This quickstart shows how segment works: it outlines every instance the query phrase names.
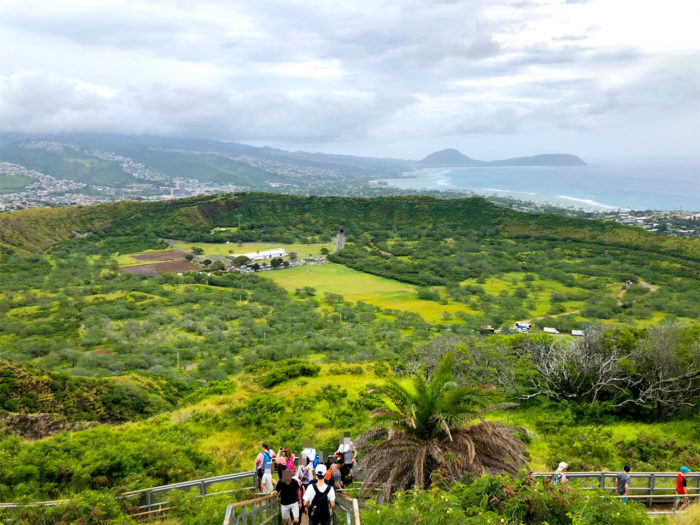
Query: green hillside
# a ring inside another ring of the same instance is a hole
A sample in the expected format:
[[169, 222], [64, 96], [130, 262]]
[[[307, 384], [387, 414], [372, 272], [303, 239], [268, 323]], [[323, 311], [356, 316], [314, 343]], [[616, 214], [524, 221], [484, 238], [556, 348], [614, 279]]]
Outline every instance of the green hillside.
[[100, 231], [114, 222], [126, 219], [142, 207], [135, 203], [125, 202], [119, 202], [99, 206], [87, 207], [70, 207], [43, 209], [29, 209], [0, 214], [0, 254], [18, 254], [23, 255], [49, 248], [74, 236], [74, 232], [81, 234]]
[[243, 163], [222, 156], [210, 154], [196, 154], [147, 148], [131, 148], [120, 151], [124, 154], [171, 178], [191, 178], [206, 182], [212, 182], [254, 187], [262, 187], [265, 181], [279, 181], [280, 177]]
[[[299, 450], [304, 439], [313, 438], [319, 450], [333, 450], [343, 432], [356, 437], [379, 423], [369, 413], [386, 405], [375, 388], [391, 380], [410, 386], [415, 375], [432, 376], [444, 354], [454, 354], [453, 385], [476, 387], [502, 408], [483, 417], [521, 426], [517, 434], [527, 448], [529, 468], [551, 470], [564, 459], [572, 470], [617, 470], [627, 461], [640, 471], [676, 470], [679, 464], [698, 465], [700, 433], [695, 412], [700, 401], [700, 241], [660, 236], [611, 224], [549, 215], [529, 215], [495, 206], [482, 199], [440, 200], [423, 197], [364, 199], [299, 197], [250, 193], [150, 203], [123, 202], [99, 206], [28, 210], [0, 214], [0, 409], [0, 501], [73, 500], [53, 510], [1, 511], [0, 519], [29, 523], [124, 518], [127, 510], [114, 498], [120, 491], [249, 469], [260, 441]], [[438, 517], [442, 511], [504, 519], [525, 514], [536, 491], [525, 481], [486, 475], [450, 486], [436, 477], [433, 488], [401, 496], [411, 509], [435, 501], [445, 502], [424, 511]], [[208, 256], [220, 263], [231, 253], [279, 245], [299, 251], [300, 259], [332, 248], [340, 224], [347, 233], [345, 248], [325, 262], [256, 273], [213, 271]], [[175, 523], [210, 523], [221, 521], [230, 495], [202, 499], [189, 494], [176, 499]], [[128, 266], [168, 260], [173, 247], [185, 250], [202, 270], [146, 275], [122, 273]], [[584, 492], [542, 494], [541, 508], [561, 509], [547, 518], [550, 523], [573, 525], [568, 513], [582, 511]], [[396, 505], [378, 506], [362, 501], [367, 522], [406, 522]], [[617, 512], [629, 523], [648, 523], [642, 507], [619, 505], [604, 497], [600, 509]], [[513, 333], [514, 322], [531, 320], [532, 333]], [[586, 329], [584, 338], [562, 335], [573, 329]], [[541, 333], [544, 326], [559, 328], [561, 335]], [[496, 495], [504, 505], [484, 505]]]
[[26, 149], [17, 143], [0, 146], [0, 160], [18, 164], [30, 169], [61, 179], [71, 180], [92, 185], [115, 186], [138, 182], [139, 180], [124, 172], [118, 163], [97, 158], [76, 150], [67, 148], [62, 151], [49, 151], [42, 149]]
[[[126, 217], [119, 211], [119, 204], [107, 204], [84, 209], [64, 208], [51, 218], [57, 218], [64, 213], [74, 219], [76, 227], [83, 221], [89, 224], [96, 214], [110, 218], [104, 224], [115, 224], [110, 232], [123, 234], [151, 232], [159, 235], [209, 241], [219, 239], [238, 241], [277, 240], [282, 237], [300, 239], [322, 236], [334, 236], [338, 226], [345, 224], [350, 240], [366, 232], [381, 231], [388, 235], [401, 229], [414, 236], [418, 230], [429, 229], [430, 235], [449, 235], [465, 230], [481, 236], [492, 234], [515, 239], [531, 238], [622, 247], [677, 256], [694, 261], [700, 260], [700, 240], [664, 236], [609, 222], [584, 220], [555, 215], [528, 214], [495, 205], [481, 198], [454, 199], [448, 200], [417, 196], [409, 197], [380, 197], [371, 199], [332, 197], [304, 197], [250, 193], [208, 196], [153, 203], [131, 203], [132, 216]], [[4, 230], [21, 229], [30, 215], [17, 212], [1, 215]], [[242, 230], [228, 234], [209, 234], [213, 228], [237, 225], [240, 218]], [[25, 249], [20, 234], [6, 243]], [[57, 241], [65, 238], [61, 229], [57, 228]], [[32, 249], [32, 243], [27, 243], [26, 249]]]
[[25, 175], [12, 175], [0, 173], [0, 193], [13, 193], [21, 190], [34, 181], [34, 179]]

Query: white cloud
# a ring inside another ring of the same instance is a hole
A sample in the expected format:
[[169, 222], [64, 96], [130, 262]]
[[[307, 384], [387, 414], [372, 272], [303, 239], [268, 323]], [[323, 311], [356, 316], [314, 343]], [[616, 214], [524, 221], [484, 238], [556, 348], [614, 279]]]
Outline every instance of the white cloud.
[[[661, 3], [616, 0], [566, 1], [560, 0], [451, 0], [359, 0], [352, 2], [277, 0], [239, 3], [211, 0], [198, 2], [146, 0], [63, 1], [9, 0], [0, 3], [0, 48], [13, 51], [0, 54], [0, 125], [3, 131], [77, 131], [187, 135], [275, 144], [320, 145], [321, 149], [350, 151], [352, 143], [369, 152], [368, 141], [380, 142], [395, 155], [409, 137], [404, 155], [416, 157], [415, 144], [422, 139], [428, 149], [442, 140], [489, 143], [517, 151], [520, 144], [533, 144], [534, 154], [566, 134], [576, 154], [592, 143], [590, 133], [637, 128], [646, 117], [660, 138], [653, 143], [660, 153], [686, 147], [688, 129], [697, 129], [697, 94], [700, 90], [700, 43], [694, 23], [700, 18], [700, 2], [672, 0]], [[638, 143], [628, 142], [631, 154]]]

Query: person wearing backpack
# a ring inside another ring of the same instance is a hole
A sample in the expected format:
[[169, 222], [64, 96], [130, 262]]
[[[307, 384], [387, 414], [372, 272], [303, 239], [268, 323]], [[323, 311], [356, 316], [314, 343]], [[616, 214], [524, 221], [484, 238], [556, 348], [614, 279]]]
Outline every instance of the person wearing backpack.
[[256, 458], [255, 463], [255, 467], [260, 485], [261, 492], [270, 492], [272, 489], [271, 468], [273, 459], [275, 456], [274, 452], [270, 450], [266, 441], [261, 444], [261, 451]]
[[341, 472], [343, 468], [344, 464], [344, 460], [342, 455], [337, 455], [336, 460], [330, 467], [327, 471], [324, 478], [325, 483], [337, 490], [343, 489], [343, 486]]
[[288, 446], [283, 449], [284, 458], [286, 458], [286, 462], [285, 469], [294, 472], [296, 471], [295, 456], [291, 451], [291, 450]]
[[311, 440], [304, 440], [303, 447], [304, 445], [301, 455], [307, 457], [309, 461], [313, 466], [314, 469], [319, 463], [318, 455], [315, 448], [313, 446]]
[[324, 464], [320, 464], [314, 469], [318, 480], [316, 484], [309, 485], [303, 497], [304, 504], [309, 516], [309, 525], [330, 525], [332, 509], [335, 507], [335, 492], [332, 486], [326, 484], [324, 479], [327, 470]]

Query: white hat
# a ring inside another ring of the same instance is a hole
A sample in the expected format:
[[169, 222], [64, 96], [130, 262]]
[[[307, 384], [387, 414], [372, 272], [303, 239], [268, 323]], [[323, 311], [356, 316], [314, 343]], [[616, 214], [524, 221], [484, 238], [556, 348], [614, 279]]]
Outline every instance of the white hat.
[[315, 473], [318, 475], [325, 475], [327, 471], [326, 465], [320, 464], [315, 468]]

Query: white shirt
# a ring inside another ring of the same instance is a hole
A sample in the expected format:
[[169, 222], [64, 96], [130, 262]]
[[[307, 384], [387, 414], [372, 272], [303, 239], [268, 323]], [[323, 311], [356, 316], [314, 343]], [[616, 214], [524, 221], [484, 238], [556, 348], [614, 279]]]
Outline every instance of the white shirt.
[[343, 453], [350, 452], [354, 452], [354, 445], [351, 443], [346, 445], [345, 443], [341, 443], [338, 448], [338, 452]]
[[[303, 497], [303, 501], [311, 504], [316, 494], [313, 483], [307, 487]], [[330, 487], [327, 493], [327, 495], [329, 502], [335, 502], [335, 492], [334, 488], [325, 483], [323, 489], [320, 489], [319, 492], [325, 492], [326, 487]]]
[[301, 456], [306, 456], [309, 462], [313, 463], [313, 462], [316, 457], [316, 452], [315, 448], [304, 448], [302, 451]]

